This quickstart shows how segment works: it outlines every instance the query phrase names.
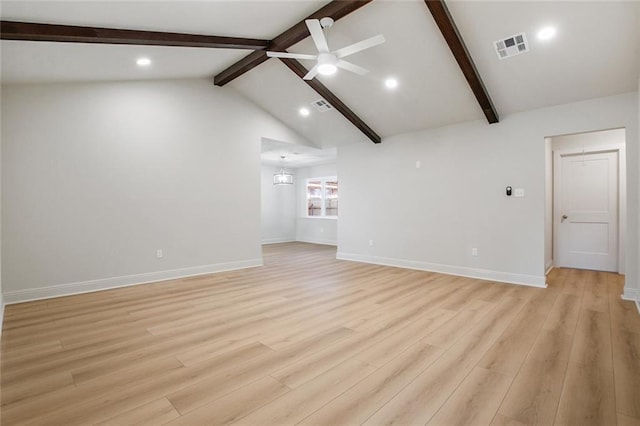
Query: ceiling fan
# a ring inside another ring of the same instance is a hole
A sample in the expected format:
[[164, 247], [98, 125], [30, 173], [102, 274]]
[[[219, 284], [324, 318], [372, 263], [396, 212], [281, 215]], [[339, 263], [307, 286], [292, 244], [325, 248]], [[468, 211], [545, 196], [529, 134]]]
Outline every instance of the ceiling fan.
[[310, 60], [317, 60], [316, 65], [302, 78], [305, 80], [312, 80], [317, 74], [328, 75], [333, 74], [340, 68], [362, 75], [369, 73], [367, 69], [343, 60], [342, 58], [375, 46], [384, 43], [385, 39], [383, 35], [378, 35], [353, 44], [334, 51], [330, 51], [328, 45], [326, 36], [323, 30], [327, 30], [333, 25], [334, 21], [332, 18], [326, 17], [320, 20], [314, 19], [310, 19], [305, 21], [315, 45], [318, 51], [318, 55], [268, 51], [267, 56], [271, 57]]

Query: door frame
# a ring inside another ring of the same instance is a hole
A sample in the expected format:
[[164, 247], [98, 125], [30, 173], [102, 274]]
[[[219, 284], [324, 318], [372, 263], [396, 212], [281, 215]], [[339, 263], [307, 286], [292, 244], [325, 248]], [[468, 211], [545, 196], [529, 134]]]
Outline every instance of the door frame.
[[552, 234], [554, 266], [557, 253], [559, 253], [558, 248], [558, 229], [562, 212], [560, 210], [560, 178], [561, 157], [569, 155], [592, 154], [598, 153], [617, 152], [618, 156], [618, 245], [617, 274], [625, 274], [625, 261], [626, 247], [625, 240], [627, 212], [626, 159], [626, 147], [624, 143], [617, 144], [609, 144], [586, 146], [582, 149], [569, 149], [553, 150], [553, 207]]

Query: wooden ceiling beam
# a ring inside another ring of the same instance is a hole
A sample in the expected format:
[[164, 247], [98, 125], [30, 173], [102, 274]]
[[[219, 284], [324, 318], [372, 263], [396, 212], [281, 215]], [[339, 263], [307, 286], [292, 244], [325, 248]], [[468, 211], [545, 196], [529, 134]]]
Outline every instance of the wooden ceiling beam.
[[7, 40], [40, 41], [53, 42], [84, 43], [115, 44], [193, 47], [237, 49], [264, 50], [270, 46], [270, 41], [255, 39], [206, 35], [120, 29], [79, 26], [6, 21], [0, 21], [0, 39]]
[[[367, 4], [373, 0], [334, 0], [307, 17], [273, 39], [268, 50], [277, 51], [283, 51], [310, 35], [305, 23], [305, 19], [320, 19], [324, 17], [331, 17], [336, 21], [341, 18]], [[221, 72], [214, 77], [214, 84], [218, 86], [223, 86], [269, 59], [264, 51], [255, 51], [250, 54]]]
[[[317, 92], [324, 99], [330, 104], [363, 133], [374, 143], [380, 143], [382, 138], [361, 119], [323, 84], [315, 78], [311, 80], [304, 80], [307, 84]], [[298, 61], [294, 59], [283, 58], [279, 58], [285, 65], [301, 78], [307, 74], [308, 70]]]
[[490, 124], [499, 122], [499, 116], [492, 102], [462, 38], [444, 1], [442, 0], [425, 0], [425, 2], [459, 66], [487, 119]]

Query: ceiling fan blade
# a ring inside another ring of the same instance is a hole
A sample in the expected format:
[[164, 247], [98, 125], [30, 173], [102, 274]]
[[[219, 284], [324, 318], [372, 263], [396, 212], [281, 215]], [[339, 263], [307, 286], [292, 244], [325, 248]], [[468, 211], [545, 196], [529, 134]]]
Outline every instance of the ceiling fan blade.
[[303, 80], [312, 80], [318, 73], [318, 65], [315, 65], [303, 78]]
[[349, 62], [342, 60], [338, 60], [336, 64], [337, 67], [347, 70], [360, 75], [364, 75], [368, 73], [369, 72], [368, 70], [364, 68]]
[[311, 36], [317, 49], [319, 53], [328, 53], [329, 51], [328, 45], [323, 31], [321, 26], [319, 20], [315, 19], [310, 19], [305, 21]]
[[301, 59], [306, 60], [315, 60], [317, 57], [317, 55], [301, 54], [296, 53], [280, 52], [273, 52], [267, 51], [269, 52], [266, 52], [268, 57], [281, 58]]
[[338, 58], [342, 58], [358, 52], [383, 43], [386, 41], [383, 35], [378, 35], [373, 37], [372, 37], [353, 44], [337, 50], [333, 52]]

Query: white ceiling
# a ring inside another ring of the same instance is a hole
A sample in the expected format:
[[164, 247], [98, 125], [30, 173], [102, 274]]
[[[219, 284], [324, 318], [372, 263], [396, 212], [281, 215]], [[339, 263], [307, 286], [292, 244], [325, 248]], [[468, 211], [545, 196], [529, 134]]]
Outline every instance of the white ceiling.
[[[175, 32], [269, 39], [283, 31], [281, 21], [296, 22], [328, 2], [308, 1], [299, 2], [281, 1], [103, 1], [4, 1], [0, 2], [0, 15], [6, 20]], [[171, 47], [110, 45], [1, 41], [2, 61], [1, 75], [3, 83], [94, 81], [187, 78], [209, 78], [251, 52], [243, 50]], [[145, 55], [153, 60], [152, 67], [141, 69], [135, 65], [135, 58]]]
[[[1, 77], [3, 83], [30, 83], [156, 79], [193, 78], [211, 78], [213, 74], [221, 71], [229, 65], [245, 56], [252, 51], [174, 47], [155, 47], [124, 45], [80, 44], [43, 42], [2, 41], [0, 46], [2, 57]], [[152, 66], [145, 68], [136, 67], [135, 59], [142, 56], [149, 57], [153, 61]]]
[[[498, 111], [505, 114], [636, 90], [640, 71], [640, 1], [549, 1], [531, 2], [519, 1], [515, 2], [455, 2], [450, 5], [451, 12]], [[524, 31], [530, 43], [531, 52], [500, 61], [492, 48], [492, 41]], [[535, 35], [539, 29], [548, 25], [557, 27], [557, 35], [551, 42], [540, 42]]]
[[261, 163], [271, 165], [278, 167], [293, 168], [308, 167], [316, 165], [335, 162], [337, 157], [337, 148], [332, 148], [320, 149], [307, 146], [294, 144], [265, 138], [263, 137], [261, 151]]
[[[640, 58], [640, 2], [602, 2], [447, 1], [448, 6], [500, 115], [558, 104], [637, 90]], [[351, 56], [349, 60], [372, 71], [363, 78], [344, 71], [320, 80], [381, 136], [485, 118], [422, 0], [374, 1], [340, 20], [329, 31], [329, 46], [334, 49], [380, 33], [388, 40], [385, 44]], [[270, 39], [324, 5], [327, 1], [263, 1], [143, 1], [137, 2], [73, 1], [63, 2], [1, 1], [1, 19], [250, 37]], [[210, 78], [245, 55], [246, 51], [191, 48], [100, 45], [1, 41], [1, 77], [3, 83], [181, 78]], [[227, 85], [263, 108], [320, 147], [333, 147], [353, 142], [369, 143], [365, 136], [336, 111], [316, 112], [308, 104], [321, 97], [276, 59], [271, 59]], [[531, 52], [500, 61], [493, 50], [492, 41], [525, 31], [531, 45]], [[554, 40], [542, 44], [534, 35], [544, 25], [555, 25], [559, 33]], [[152, 58], [154, 63], [147, 70], [136, 67], [133, 60], [143, 54]], [[295, 52], [314, 53], [312, 42], [308, 38], [289, 50]], [[389, 76], [395, 76], [401, 85], [394, 91], [384, 89], [383, 80]], [[313, 111], [309, 117], [300, 117], [297, 109], [306, 105]]]
[[0, 10], [3, 20], [18, 20], [45, 23], [57, 23], [71, 25], [81, 25], [174, 32], [197, 33], [226, 36], [269, 39], [283, 31], [283, 22], [295, 23], [329, 2], [325, 0], [284, 1], [258, 0], [195, 1], [191, 0], [144, 0], [140, 1], [118, 0], [70, 0], [64, 1], [42, 0], [38, 1], [24, 0], [1, 0]]

